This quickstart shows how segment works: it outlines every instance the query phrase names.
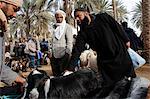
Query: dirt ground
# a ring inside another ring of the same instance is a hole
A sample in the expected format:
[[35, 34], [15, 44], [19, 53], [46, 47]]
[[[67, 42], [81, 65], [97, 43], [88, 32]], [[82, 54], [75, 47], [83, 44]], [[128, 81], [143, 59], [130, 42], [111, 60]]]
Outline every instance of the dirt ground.
[[[137, 76], [144, 77], [150, 80], [150, 64], [146, 64], [141, 67], [135, 70], [137, 75]], [[52, 74], [51, 66], [49, 65], [44, 65], [40, 68], [38, 69], [45, 70], [49, 75], [53, 75]], [[25, 72], [21, 73], [24, 77], [28, 77], [26, 76], [33, 70], [28, 69], [28, 72]]]
[[138, 76], [144, 77], [150, 80], [150, 64], [146, 64], [136, 70], [137, 77]]

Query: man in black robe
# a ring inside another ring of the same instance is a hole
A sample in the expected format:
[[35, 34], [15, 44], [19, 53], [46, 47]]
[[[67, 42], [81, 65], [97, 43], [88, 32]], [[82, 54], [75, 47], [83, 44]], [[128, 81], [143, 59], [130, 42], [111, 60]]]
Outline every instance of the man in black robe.
[[103, 97], [107, 96], [112, 89], [115, 85], [117, 81], [119, 81], [125, 77], [132, 77], [130, 78], [136, 77], [136, 75], [133, 68], [131, 59], [127, 51], [127, 48], [130, 47], [130, 43], [128, 38], [121, 26], [117, 21], [116, 21], [109, 15], [105, 13], [102, 13], [98, 14], [95, 16], [90, 15], [85, 9], [76, 9], [74, 13], [78, 24], [80, 26], [80, 30], [77, 36], [75, 45], [73, 49], [72, 55], [69, 67], [68, 69], [70, 70], [74, 70], [75, 66], [77, 66], [77, 62], [81, 53], [81, 52], [85, 50], [85, 44], [87, 43], [89, 44], [91, 49], [95, 50], [97, 53], [97, 60], [98, 68], [102, 76], [103, 80], [102, 86], [102, 90], [99, 96], [99, 97]]
[[128, 27], [128, 23], [126, 22], [122, 22], [123, 29], [124, 29], [127, 35], [130, 40], [130, 44], [131, 48], [135, 51], [137, 51], [141, 48], [143, 48], [143, 43], [139, 37], [135, 34], [134, 30]]

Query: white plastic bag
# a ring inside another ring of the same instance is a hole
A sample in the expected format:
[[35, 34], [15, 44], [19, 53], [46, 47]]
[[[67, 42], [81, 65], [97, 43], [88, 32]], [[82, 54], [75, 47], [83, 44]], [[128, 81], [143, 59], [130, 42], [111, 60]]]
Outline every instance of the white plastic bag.
[[145, 59], [143, 58], [137, 53], [132, 49], [130, 48], [128, 48], [128, 52], [132, 60], [133, 65], [135, 69], [139, 68], [140, 67], [146, 63]]

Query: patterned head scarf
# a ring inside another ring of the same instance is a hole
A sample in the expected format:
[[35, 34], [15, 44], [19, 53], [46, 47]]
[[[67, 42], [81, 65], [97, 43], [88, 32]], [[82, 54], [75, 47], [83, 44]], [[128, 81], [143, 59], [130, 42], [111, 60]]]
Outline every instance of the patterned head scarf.
[[23, 0], [0, 0], [1, 1], [14, 5], [18, 7], [21, 7], [23, 3]]

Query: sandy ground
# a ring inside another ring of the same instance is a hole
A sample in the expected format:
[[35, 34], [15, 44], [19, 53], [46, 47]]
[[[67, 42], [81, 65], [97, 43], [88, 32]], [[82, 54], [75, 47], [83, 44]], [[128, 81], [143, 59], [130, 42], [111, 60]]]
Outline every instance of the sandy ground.
[[137, 76], [145, 77], [146, 78], [150, 80], [150, 64], [145, 64], [145, 65], [137, 69], [136, 72]]
[[[146, 64], [144, 65], [136, 70], [135, 69], [137, 76], [144, 77], [150, 80], [150, 64]], [[44, 65], [40, 68], [38, 69], [45, 70], [49, 75], [53, 75], [52, 74], [51, 66], [49, 65]], [[28, 69], [28, 72], [24, 72], [21, 74], [25, 77], [27, 77], [27, 75], [33, 70]]]

